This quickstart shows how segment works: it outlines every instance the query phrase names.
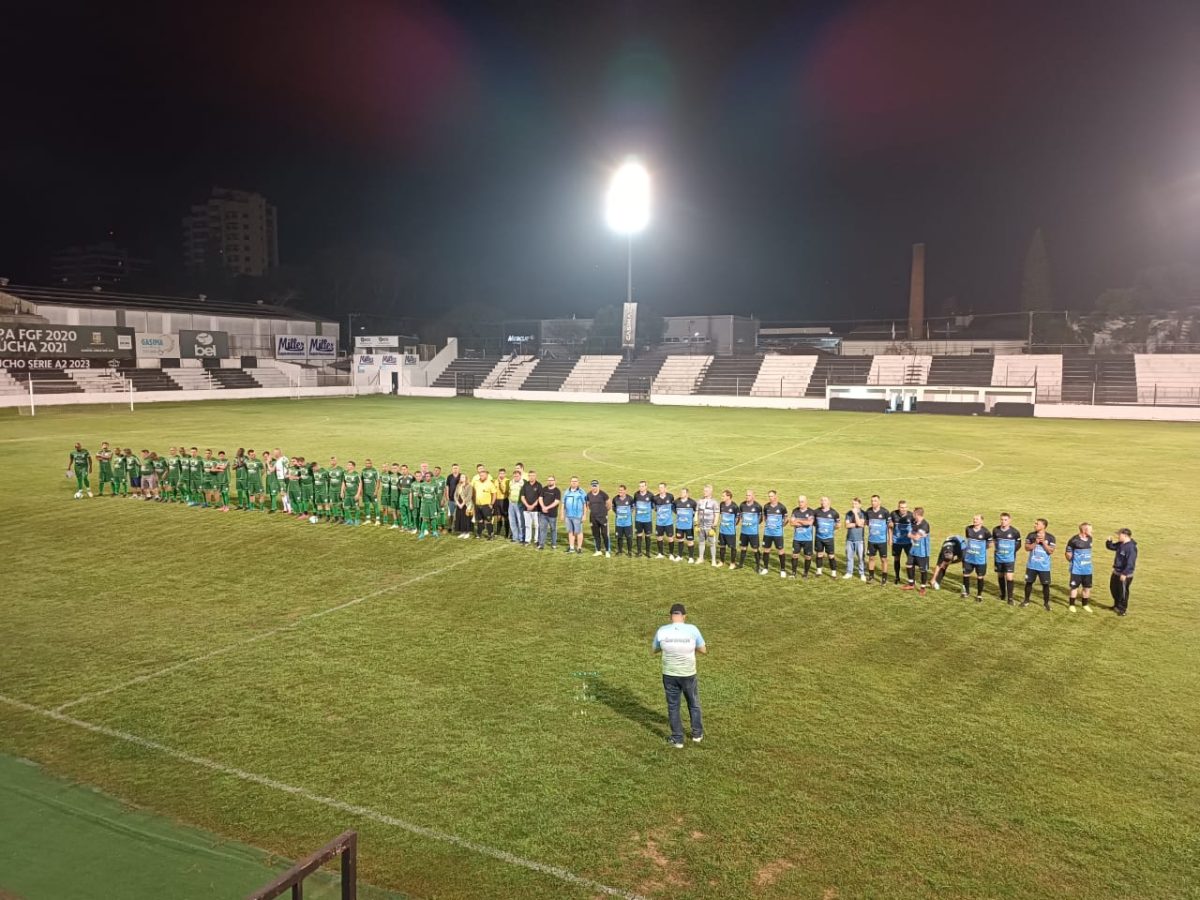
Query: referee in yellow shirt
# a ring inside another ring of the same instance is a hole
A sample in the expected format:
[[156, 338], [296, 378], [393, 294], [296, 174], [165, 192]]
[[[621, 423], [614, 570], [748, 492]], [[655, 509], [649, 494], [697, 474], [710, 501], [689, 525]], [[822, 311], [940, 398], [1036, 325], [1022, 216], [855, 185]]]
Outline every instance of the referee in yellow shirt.
[[486, 528], [487, 540], [491, 541], [494, 535], [493, 512], [493, 505], [498, 495], [498, 486], [484, 467], [472, 481], [472, 485], [475, 515], [476, 537], [482, 537]]

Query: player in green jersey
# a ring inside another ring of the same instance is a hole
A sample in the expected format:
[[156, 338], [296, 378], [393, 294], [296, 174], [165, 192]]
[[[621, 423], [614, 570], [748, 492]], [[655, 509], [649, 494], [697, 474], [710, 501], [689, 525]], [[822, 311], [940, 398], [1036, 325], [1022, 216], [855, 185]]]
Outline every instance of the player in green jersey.
[[185, 499], [190, 507], [198, 506], [202, 499], [201, 485], [202, 481], [203, 464], [197, 447], [192, 446], [181, 467], [181, 482]]
[[312, 467], [312, 501], [317, 510], [317, 515], [328, 520], [329, 516], [329, 508], [331, 501], [329, 497], [329, 469], [323, 469], [318, 462], [313, 462]]
[[315, 509], [315, 476], [313, 470], [313, 464], [301, 457], [300, 464], [300, 516], [306, 518], [312, 515]]
[[90, 487], [90, 475], [92, 471], [92, 459], [89, 451], [83, 448], [81, 442], [76, 442], [72, 451], [70, 451], [67, 474], [69, 478], [73, 472], [76, 482], [75, 499], [82, 498], [85, 491], [89, 498], [93, 496]]
[[127, 460], [126, 452], [118, 447], [116, 450], [112, 463], [114, 484], [113, 482], [114, 494], [124, 497], [128, 497], [128, 483]]
[[263, 479], [264, 465], [263, 460], [257, 458], [255, 450], [251, 447], [247, 452], [243, 469], [239, 475], [239, 489], [240, 487], [240, 479], [245, 478], [245, 492], [249, 508], [261, 510], [263, 506]]
[[439, 492], [439, 504], [440, 528], [446, 528], [448, 523], [449, 497], [447, 493], [446, 483], [447, 479], [441, 474], [442, 470], [440, 466], [434, 466], [432, 476], [432, 480]]
[[302, 516], [300, 479], [301, 475], [300, 469], [302, 461], [301, 457], [290, 458], [287, 468], [287, 492], [288, 506], [292, 515], [298, 517]]
[[361, 472], [362, 482], [361, 502], [363, 513], [364, 524], [373, 524], [377, 526], [382, 524], [380, 512], [380, 472], [374, 467], [371, 458], [366, 458]]
[[201, 505], [205, 508], [217, 505], [216, 488], [216, 480], [214, 474], [216, 462], [210, 447], [205, 453], [201, 461], [201, 478], [200, 491], [203, 499]]
[[175, 502], [178, 498], [180, 490], [181, 469], [177, 446], [171, 446], [165, 460], [165, 476], [161, 485], [161, 494], [164, 501], [169, 502]]
[[116, 492], [113, 477], [113, 469], [112, 465], [113, 453], [108, 442], [102, 442], [101, 448], [96, 455], [98, 466], [98, 495], [103, 496], [106, 482], [112, 489], [112, 495], [115, 496]]
[[143, 449], [140, 454], [139, 467], [139, 494], [143, 500], [150, 500], [156, 487], [153, 461], [150, 456], [150, 451]]
[[400, 469], [400, 475], [397, 481], [397, 503], [400, 515], [401, 528], [411, 533], [416, 533], [416, 519], [414, 505], [413, 489], [415, 478], [411, 475], [407, 464], [401, 464]]
[[229, 511], [230, 466], [224, 450], [218, 452], [216, 464], [213, 468], [213, 472], [215, 493], [221, 505], [220, 508], [223, 513]]
[[342, 494], [343, 482], [346, 470], [340, 465], [336, 456], [331, 456], [329, 467], [327, 471], [329, 479], [329, 489], [332, 507], [331, 515], [334, 519], [344, 522], [346, 518], [342, 503]]
[[362, 476], [356, 469], [355, 461], [349, 460], [345, 468], [341, 496], [341, 503], [345, 524], [356, 526], [361, 524], [359, 517], [359, 509], [363, 494]]
[[444, 488], [440, 490], [434, 481], [432, 473], [426, 471], [424, 479], [415, 486], [415, 492], [417, 503], [419, 530], [418, 539], [422, 539], [428, 534], [438, 538], [444, 497]]
[[383, 524], [390, 526], [394, 524], [395, 514], [395, 477], [398, 472], [395, 464], [384, 464], [381, 470], [379, 481], [380, 485], [379, 502]]
[[286, 474], [286, 462], [279, 448], [275, 448], [272, 452], [267, 453], [264, 463], [266, 472], [265, 477], [265, 484], [267, 496], [269, 500], [269, 513], [274, 513], [279, 507], [281, 493], [285, 488], [281, 474]]

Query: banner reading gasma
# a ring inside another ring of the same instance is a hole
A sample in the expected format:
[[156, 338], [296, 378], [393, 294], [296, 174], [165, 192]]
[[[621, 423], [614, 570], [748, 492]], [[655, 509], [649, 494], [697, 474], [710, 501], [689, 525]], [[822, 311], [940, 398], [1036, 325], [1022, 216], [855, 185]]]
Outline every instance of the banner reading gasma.
[[177, 337], [173, 334], [139, 333], [136, 337], [136, 355], [140, 357], [153, 358], [175, 358], [179, 356], [179, 345]]
[[74, 358], [129, 358], [134, 356], [134, 329], [126, 327], [104, 326], [70, 326], [18, 327], [0, 326], [0, 358], [17, 359]]
[[337, 359], [337, 345], [335, 339], [331, 337], [318, 335], [275, 335], [275, 359]]

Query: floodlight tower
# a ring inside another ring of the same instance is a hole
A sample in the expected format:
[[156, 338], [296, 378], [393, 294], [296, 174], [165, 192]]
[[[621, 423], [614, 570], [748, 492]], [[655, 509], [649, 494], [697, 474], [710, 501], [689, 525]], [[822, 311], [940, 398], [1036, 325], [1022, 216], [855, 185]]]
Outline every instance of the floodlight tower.
[[632, 289], [632, 245], [634, 236], [644, 230], [649, 223], [650, 215], [651, 189], [649, 173], [638, 159], [632, 156], [625, 159], [612, 176], [606, 196], [606, 219], [611, 230], [627, 239], [627, 302], [633, 302]]

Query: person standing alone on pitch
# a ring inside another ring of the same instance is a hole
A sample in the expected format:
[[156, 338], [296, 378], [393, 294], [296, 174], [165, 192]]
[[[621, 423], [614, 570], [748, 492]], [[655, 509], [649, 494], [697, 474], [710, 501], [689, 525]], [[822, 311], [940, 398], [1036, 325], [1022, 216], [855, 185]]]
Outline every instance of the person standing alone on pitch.
[[1137, 562], [1138, 548], [1129, 528], [1122, 528], [1114, 537], [1106, 540], [1106, 549], [1115, 552], [1113, 570], [1110, 580], [1110, 590], [1114, 603], [1114, 609], [1118, 616], [1126, 616], [1130, 590]]
[[688, 707], [693, 741], [699, 743], [704, 737], [697, 683], [696, 652], [707, 654], [707, 648], [703, 637], [696, 627], [686, 623], [686, 610], [683, 604], [675, 603], [670, 610], [671, 622], [657, 629], [652, 646], [653, 653], [662, 653], [662, 679], [668, 710], [671, 733], [669, 743], [680, 750], [685, 746], [681, 716], [681, 694]]

